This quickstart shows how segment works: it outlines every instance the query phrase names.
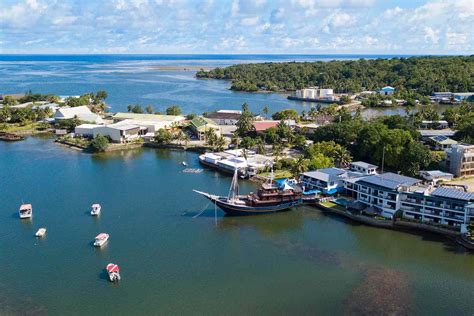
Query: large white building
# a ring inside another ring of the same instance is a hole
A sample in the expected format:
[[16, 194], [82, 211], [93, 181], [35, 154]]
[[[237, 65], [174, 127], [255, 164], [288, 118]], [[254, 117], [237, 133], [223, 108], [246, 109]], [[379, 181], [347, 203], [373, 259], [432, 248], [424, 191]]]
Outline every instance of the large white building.
[[308, 99], [312, 99], [316, 100], [318, 99], [323, 100], [334, 101], [335, 99], [334, 93], [333, 89], [321, 89], [317, 87], [311, 87], [309, 88], [302, 89], [300, 90], [296, 90], [295, 95], [297, 98]]
[[400, 197], [399, 193], [403, 188], [412, 186], [421, 182], [421, 180], [392, 173], [383, 173], [374, 175], [366, 176], [359, 178], [347, 179], [345, 182], [346, 193], [355, 198], [357, 202], [365, 204], [368, 207], [376, 208], [379, 212], [381, 216], [388, 218], [392, 218], [395, 213], [400, 207]]
[[82, 121], [97, 124], [103, 124], [104, 122], [102, 118], [97, 114], [93, 113], [87, 106], [80, 106], [76, 107], [61, 107], [56, 110], [54, 117], [55, 120], [67, 119], [71, 119], [75, 117]]

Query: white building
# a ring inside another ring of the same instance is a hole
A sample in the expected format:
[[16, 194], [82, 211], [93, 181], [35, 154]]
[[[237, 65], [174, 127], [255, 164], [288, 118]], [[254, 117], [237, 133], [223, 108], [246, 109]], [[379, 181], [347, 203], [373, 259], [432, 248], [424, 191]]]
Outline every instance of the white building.
[[295, 95], [297, 98], [308, 99], [312, 99], [316, 100], [318, 99], [323, 100], [334, 101], [335, 99], [334, 93], [333, 89], [321, 89], [317, 87], [311, 87], [309, 88], [302, 89], [300, 90], [296, 90]]
[[348, 176], [347, 170], [336, 168], [325, 168], [313, 171], [309, 171], [304, 173], [300, 175], [300, 180], [304, 187], [304, 191], [315, 190], [320, 191], [325, 194], [333, 194], [340, 191], [344, 189], [344, 181]]
[[361, 173], [365, 175], [372, 175], [377, 174], [377, 170], [378, 166], [364, 162], [360, 161], [355, 161], [357, 162], [352, 162], [349, 167], [350, 170]]
[[83, 124], [76, 126], [74, 132], [76, 136], [89, 137], [93, 137], [94, 135], [94, 129], [95, 129], [102, 126], [103, 125], [93, 124]]
[[124, 143], [132, 141], [140, 137], [141, 128], [139, 126], [131, 124], [119, 124], [115, 123], [117, 124], [112, 124], [100, 126], [93, 129], [93, 135], [94, 137], [98, 135], [108, 136], [113, 142], [118, 143]]
[[400, 209], [403, 213], [403, 217], [421, 220], [422, 222], [443, 224], [459, 228], [462, 233], [465, 232], [468, 224], [473, 223], [474, 217], [474, 193], [461, 191], [453, 188], [439, 187], [430, 192], [430, 188], [419, 188], [412, 191], [405, 191], [400, 193]]
[[237, 110], [220, 110], [215, 112], [214, 112], [204, 115], [205, 118], [210, 119], [217, 123], [219, 125], [236, 125], [241, 116], [242, 112]]
[[347, 193], [356, 199], [356, 201], [363, 204], [368, 207], [376, 209], [381, 216], [388, 218], [392, 218], [395, 213], [400, 207], [400, 196], [399, 192], [405, 187], [409, 187], [421, 182], [421, 180], [396, 174], [392, 173], [384, 173], [382, 174], [372, 175], [354, 179], [349, 179], [345, 181], [345, 188]]
[[103, 119], [98, 115], [90, 111], [90, 109], [86, 106], [79, 106], [77, 107], [61, 107], [57, 109], [54, 116], [55, 120], [67, 119], [71, 119], [75, 117], [82, 121], [91, 123], [100, 124], [104, 123]]

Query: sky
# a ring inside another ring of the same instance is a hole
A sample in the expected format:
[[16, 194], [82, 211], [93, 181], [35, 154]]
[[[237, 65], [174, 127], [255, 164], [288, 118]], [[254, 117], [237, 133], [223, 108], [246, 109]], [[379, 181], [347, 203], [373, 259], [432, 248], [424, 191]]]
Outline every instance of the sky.
[[150, 0], [0, 0], [0, 54], [116, 54], [121, 53], [152, 54], [411, 54], [474, 54], [474, 0], [434, 0], [430, 1], [412, 0], [391, 1], [386, 0]]

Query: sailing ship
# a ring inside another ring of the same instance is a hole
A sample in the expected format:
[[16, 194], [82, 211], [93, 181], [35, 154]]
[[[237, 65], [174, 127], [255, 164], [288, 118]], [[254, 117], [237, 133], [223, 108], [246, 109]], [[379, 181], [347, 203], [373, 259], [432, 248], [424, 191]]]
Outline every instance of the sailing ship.
[[204, 196], [229, 215], [250, 215], [270, 213], [288, 210], [293, 207], [300, 205], [302, 202], [302, 191], [299, 187], [290, 185], [286, 182], [280, 185], [274, 183], [271, 176], [270, 182], [262, 184], [256, 193], [251, 193], [247, 195], [239, 195], [238, 180], [238, 171], [236, 168], [232, 181], [228, 196], [219, 196], [195, 190], [193, 191]]

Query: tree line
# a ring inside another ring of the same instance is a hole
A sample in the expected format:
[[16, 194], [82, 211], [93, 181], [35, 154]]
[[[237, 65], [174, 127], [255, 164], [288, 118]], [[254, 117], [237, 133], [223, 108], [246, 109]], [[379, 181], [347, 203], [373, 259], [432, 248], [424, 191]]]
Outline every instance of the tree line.
[[338, 93], [354, 93], [366, 90], [375, 90], [388, 85], [393, 86], [400, 95], [417, 96], [430, 95], [436, 91], [466, 92], [474, 89], [473, 75], [474, 71], [474, 55], [469, 56], [433, 56], [385, 59], [334, 60], [329, 62], [296, 62], [245, 64], [234, 65], [224, 68], [216, 68], [209, 71], [199, 70], [195, 77], [233, 80], [231, 89], [241, 91], [257, 91], [261, 90], [274, 91], [290, 91], [311, 86], [318, 86], [324, 88], [333, 88]]

